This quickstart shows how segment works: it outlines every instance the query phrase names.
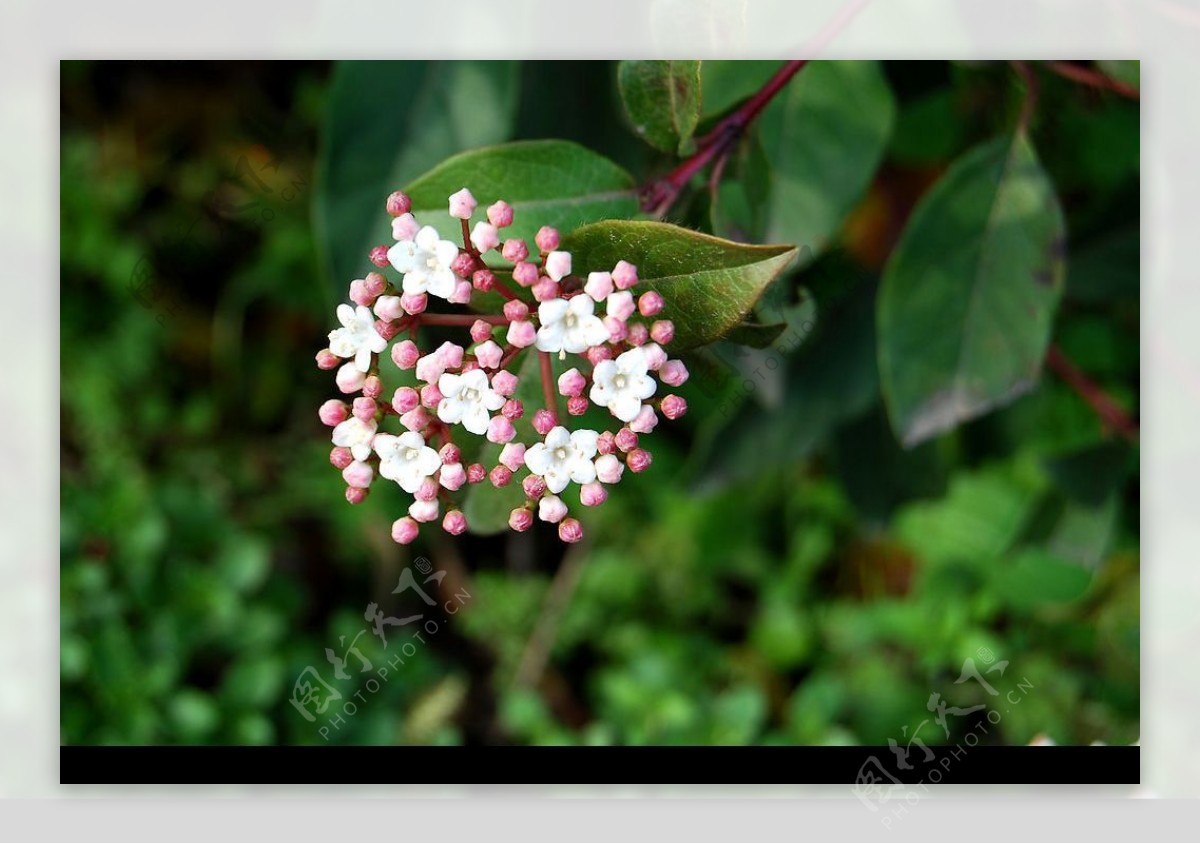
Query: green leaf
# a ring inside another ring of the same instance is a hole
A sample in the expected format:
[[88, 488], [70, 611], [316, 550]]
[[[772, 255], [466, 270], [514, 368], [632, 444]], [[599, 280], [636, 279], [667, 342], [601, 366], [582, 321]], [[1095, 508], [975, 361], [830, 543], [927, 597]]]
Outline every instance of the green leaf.
[[565, 238], [562, 246], [573, 254], [573, 274], [584, 277], [590, 271], [610, 271], [620, 259], [635, 264], [646, 288], [660, 291], [667, 303], [661, 318], [673, 320], [676, 339], [669, 345], [672, 353], [713, 342], [725, 336], [743, 320], [763, 293], [796, 256], [796, 249], [785, 245], [755, 246], [740, 244], [664, 223], [636, 221], [611, 221], [584, 226]]
[[618, 83], [623, 103], [636, 133], [652, 146], [665, 152], [684, 154], [691, 145], [691, 138], [700, 116], [700, 61], [651, 61], [621, 61], [618, 67]]
[[1096, 62], [1098, 68], [1105, 74], [1113, 79], [1136, 88], [1140, 88], [1140, 60], [1102, 60]]
[[769, 347], [786, 329], [788, 324], [784, 322], [766, 324], [743, 322], [732, 329], [725, 338], [728, 342], [760, 349]]
[[879, 368], [893, 430], [908, 447], [1011, 401], [1035, 385], [1048, 342], [1052, 321], [1063, 288], [1065, 231], [1062, 213], [1052, 186], [1024, 134], [980, 145], [955, 163], [919, 203], [885, 269], [878, 304]]
[[582, 225], [605, 219], [633, 216], [638, 210], [634, 180], [625, 170], [604, 157], [572, 142], [548, 140], [518, 142], [470, 151], [451, 157], [405, 187], [413, 202], [412, 212], [420, 223], [435, 226], [445, 236], [457, 240], [460, 221], [449, 216], [447, 198], [466, 185], [483, 208], [501, 198], [514, 207], [514, 225], [504, 230], [504, 237], [532, 239], [541, 226], [553, 226], [565, 234]]
[[1047, 551], [1030, 548], [1019, 552], [1013, 560], [1000, 563], [992, 579], [992, 586], [1010, 606], [1020, 609], [1033, 609], [1045, 604], [1058, 604], [1071, 602], [1081, 597], [1087, 592], [1092, 580], [1091, 573], [1083, 567], [1062, 559]]
[[368, 253], [372, 246], [390, 241], [389, 221], [384, 211], [386, 196], [448, 156], [465, 149], [502, 142], [512, 135], [517, 103], [518, 62], [457, 61], [453, 62], [402, 61], [352, 62], [338, 63], [331, 82], [317, 167], [318, 174], [313, 217], [326, 269], [338, 290], [369, 268]]
[[783, 64], [778, 61], [717, 60], [701, 62], [702, 98], [702, 110], [705, 117], [715, 117], [722, 114], [760, 89]]

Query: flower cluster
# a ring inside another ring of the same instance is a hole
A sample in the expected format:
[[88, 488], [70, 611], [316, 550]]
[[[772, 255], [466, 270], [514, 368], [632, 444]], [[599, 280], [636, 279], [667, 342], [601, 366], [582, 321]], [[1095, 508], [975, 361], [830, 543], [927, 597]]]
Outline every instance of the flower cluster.
[[[316, 354], [319, 368], [336, 371], [337, 389], [353, 399], [325, 401], [319, 419], [332, 428], [331, 463], [341, 471], [350, 503], [362, 502], [378, 474], [414, 497], [406, 515], [393, 522], [392, 538], [405, 545], [416, 539], [420, 524], [438, 520], [451, 535], [468, 529], [454, 496], [468, 484], [521, 485], [526, 501], [510, 513], [510, 528], [528, 531], [535, 518], [557, 525], [561, 540], [576, 543], [584, 533], [562, 496], [574, 484], [582, 507], [599, 506], [626, 471], [646, 471], [653, 457], [639, 439], [654, 430], [660, 415], [673, 420], [686, 413], [686, 402], [676, 394], [658, 395], [688, 379], [687, 368], [664, 351], [675, 335], [671, 321], [657, 318], [665, 302], [656, 290], [637, 293], [637, 267], [623, 260], [606, 270], [575, 275], [570, 253], [561, 249], [557, 230], [542, 226], [531, 249], [523, 239], [501, 237], [513, 221], [513, 207], [498, 200], [471, 226], [478, 202], [465, 187], [449, 197], [449, 215], [461, 221], [462, 246], [414, 218], [409, 197], [397, 191], [386, 199], [395, 243], [372, 248], [369, 259], [381, 270], [395, 270], [395, 281], [376, 271], [349, 284], [349, 303], [337, 307], [338, 328], [330, 332], [328, 347]], [[527, 407], [516, 396], [521, 382], [512, 365], [522, 353], [539, 356], [540, 407]], [[471, 442], [455, 442], [459, 429], [501, 446], [495, 465], [466, 461]], [[424, 326], [465, 328], [471, 342], [446, 342], [423, 350], [417, 341]], [[413, 370], [417, 386], [401, 386], [388, 393], [380, 375], [380, 356], [387, 352], [400, 370]], [[561, 400], [569, 417], [581, 417], [594, 405], [612, 421], [602, 430], [567, 427], [559, 414]], [[481, 310], [481, 300], [504, 302], [499, 312], [470, 314], [429, 311], [432, 298]], [[533, 430], [522, 443], [515, 423], [525, 417]], [[571, 367], [554, 378], [553, 363], [572, 356]]]

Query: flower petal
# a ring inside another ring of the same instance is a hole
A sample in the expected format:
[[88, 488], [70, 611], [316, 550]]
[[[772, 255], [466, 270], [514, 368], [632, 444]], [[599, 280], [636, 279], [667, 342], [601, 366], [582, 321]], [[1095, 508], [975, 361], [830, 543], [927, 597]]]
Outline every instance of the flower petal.
[[525, 463], [530, 472], [536, 475], [544, 475], [549, 469], [551, 465], [550, 450], [542, 443], [536, 443], [528, 448], [525, 453]]

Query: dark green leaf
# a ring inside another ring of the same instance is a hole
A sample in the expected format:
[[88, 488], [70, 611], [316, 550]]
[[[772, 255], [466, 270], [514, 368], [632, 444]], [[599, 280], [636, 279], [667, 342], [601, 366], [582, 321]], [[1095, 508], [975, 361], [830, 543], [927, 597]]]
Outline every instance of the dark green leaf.
[[700, 61], [649, 60], [645, 61], [622, 61], [618, 68], [618, 83], [626, 111], [636, 133], [657, 149], [670, 153], [684, 153], [691, 144], [691, 139], [700, 115]]
[[446, 236], [457, 239], [460, 221], [448, 215], [447, 198], [466, 185], [483, 208], [501, 198], [514, 207], [514, 225], [504, 230], [504, 236], [531, 239], [541, 226], [553, 226], [565, 233], [589, 222], [633, 216], [638, 210], [634, 182], [627, 172], [604, 157], [574, 143], [548, 140], [519, 142], [469, 151], [449, 158], [405, 187], [413, 202], [412, 212], [420, 223], [433, 225]]
[[1102, 60], [1096, 62], [1098, 68], [1105, 74], [1113, 79], [1136, 88], [1140, 88], [1140, 60]]
[[373, 245], [391, 241], [384, 205], [388, 194], [448, 156], [465, 149], [502, 142], [512, 134], [517, 95], [518, 62], [457, 61], [453, 62], [400, 61], [358, 62], [341, 62], [333, 74], [318, 164], [318, 183], [314, 203], [315, 223], [327, 270], [338, 290], [369, 267], [368, 252]]
[[769, 347], [783, 332], [787, 327], [787, 323], [780, 323], [764, 324], [748, 322], [743, 322], [732, 329], [725, 338], [728, 342], [760, 349]]
[[1023, 609], [1033, 609], [1045, 604], [1066, 603], [1077, 599], [1086, 593], [1092, 579], [1090, 572], [1086, 569], [1044, 550], [1031, 548], [1021, 551], [1013, 560], [1000, 563], [993, 577], [993, 587], [1006, 599], [1010, 606]]
[[955, 163], [918, 205], [886, 267], [878, 305], [879, 366], [892, 427], [904, 444], [910, 446], [1009, 402], [1032, 387], [1038, 376], [1064, 280], [1064, 222], [1055, 193], [1024, 134], [979, 146]]
[[751, 246], [732, 242], [664, 223], [635, 221], [611, 221], [585, 226], [565, 238], [563, 248], [572, 252], [574, 274], [584, 276], [591, 271], [610, 271], [620, 259], [635, 264], [646, 288], [659, 290], [668, 304], [661, 317], [674, 321], [676, 338], [669, 347], [673, 353], [720, 339], [740, 323], [772, 281], [779, 276], [795, 256], [796, 250], [789, 246]]

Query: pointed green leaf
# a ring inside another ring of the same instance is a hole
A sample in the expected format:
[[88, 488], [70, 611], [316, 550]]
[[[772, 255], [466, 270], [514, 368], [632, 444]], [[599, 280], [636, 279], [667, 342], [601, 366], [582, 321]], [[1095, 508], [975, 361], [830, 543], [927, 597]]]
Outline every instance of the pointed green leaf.
[[336, 288], [344, 294], [345, 285], [371, 268], [367, 256], [371, 246], [390, 241], [389, 221], [383, 209], [387, 195], [450, 155], [469, 148], [502, 142], [512, 135], [517, 103], [519, 63], [476, 61], [444, 62], [408, 61], [353, 62], [338, 63], [331, 82], [318, 165], [318, 180], [314, 203], [315, 225], [327, 272]]
[[620, 259], [637, 265], [639, 277], [645, 284], [638, 289], [657, 289], [668, 303], [660, 318], [673, 320], [676, 334], [669, 351], [675, 352], [717, 341], [739, 325], [770, 283], [776, 279], [794, 258], [797, 249], [786, 245], [755, 246], [732, 242], [665, 223], [636, 221], [610, 221], [582, 227], [564, 239], [563, 248], [572, 252], [574, 275], [584, 277], [591, 271], [610, 271]]
[[618, 68], [618, 83], [623, 103], [636, 133], [654, 147], [665, 152], [683, 154], [691, 145], [691, 138], [700, 116], [700, 61], [651, 61], [622, 61]]
[[434, 225], [446, 238], [459, 239], [460, 221], [448, 215], [448, 196], [467, 186], [483, 209], [501, 198], [514, 207], [514, 224], [502, 232], [505, 238], [526, 238], [530, 243], [540, 226], [552, 226], [565, 233], [589, 222], [631, 216], [638, 211], [634, 179], [618, 165], [580, 145], [564, 141], [525, 141], [469, 151], [449, 158], [405, 187], [413, 203], [412, 212], [421, 224]]
[[878, 305], [879, 367], [893, 429], [905, 445], [912, 445], [1010, 402], [1032, 387], [1038, 375], [1064, 282], [1064, 221], [1055, 193], [1025, 135], [980, 145], [957, 161], [918, 205], [885, 269]]

